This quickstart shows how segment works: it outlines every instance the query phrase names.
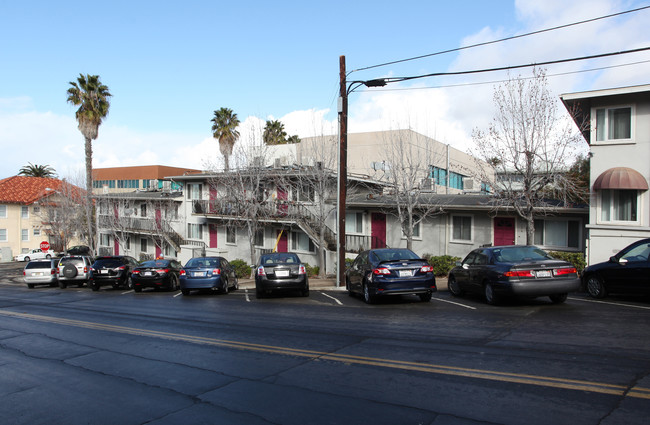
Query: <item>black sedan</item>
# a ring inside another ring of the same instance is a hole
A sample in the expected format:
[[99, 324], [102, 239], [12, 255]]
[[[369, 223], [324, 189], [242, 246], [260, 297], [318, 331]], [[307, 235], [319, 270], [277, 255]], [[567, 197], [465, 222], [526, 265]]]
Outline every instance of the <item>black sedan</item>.
[[306, 267], [301, 261], [298, 255], [294, 253], [270, 253], [261, 255], [255, 274], [256, 297], [261, 298], [275, 291], [288, 291], [290, 290], [299, 291], [302, 296], [309, 296], [309, 282]]
[[94, 291], [98, 291], [102, 285], [109, 284], [115, 289], [122, 287], [131, 288], [132, 284], [131, 277], [131, 271], [138, 265], [138, 261], [132, 257], [124, 255], [118, 255], [116, 256], [104, 256], [96, 258], [91, 268], [93, 280], [92, 278], [91, 289]]
[[360, 253], [346, 272], [346, 288], [351, 296], [357, 293], [362, 294], [365, 302], [371, 304], [379, 297], [409, 294], [417, 294], [423, 302], [431, 301], [432, 293], [437, 290], [432, 266], [426, 261], [409, 249], [385, 248], [381, 249], [372, 249]]
[[642, 295], [650, 295], [650, 239], [642, 239], [628, 246], [613, 256], [606, 262], [595, 264], [585, 268], [582, 275], [583, 283], [590, 295], [595, 298], [604, 298], [608, 293], [617, 294]]
[[561, 303], [565, 301], [569, 292], [577, 291], [581, 285], [576, 269], [572, 264], [562, 260], [555, 259], [543, 250], [535, 246], [502, 246], [479, 248], [469, 253], [464, 260], [451, 270], [448, 279], [448, 287], [451, 294], [455, 296], [460, 296], [466, 292], [483, 293], [487, 302], [492, 305], [497, 304], [504, 296], [533, 297], [548, 296], [553, 303]]
[[238, 289], [238, 282], [234, 267], [223, 257], [196, 257], [189, 260], [186, 264], [180, 271], [180, 281], [181, 291], [183, 295], [189, 295], [192, 290], [218, 290], [225, 294], [231, 289]]
[[141, 292], [143, 288], [148, 287], [156, 289], [164, 288], [171, 291], [176, 291], [179, 287], [179, 276], [182, 266], [178, 261], [169, 259], [157, 259], [143, 262], [132, 271], [131, 276], [133, 287], [135, 292]]

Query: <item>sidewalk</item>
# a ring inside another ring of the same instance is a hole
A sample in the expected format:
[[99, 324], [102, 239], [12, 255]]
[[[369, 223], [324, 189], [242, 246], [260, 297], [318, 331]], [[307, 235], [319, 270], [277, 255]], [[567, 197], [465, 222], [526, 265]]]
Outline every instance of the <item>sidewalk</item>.
[[[322, 278], [310, 277], [309, 282], [310, 289], [331, 290], [338, 290], [345, 291], [345, 286], [336, 288], [336, 278], [328, 278], [320, 279]], [[255, 289], [255, 281], [252, 279], [245, 278], [247, 279], [240, 278], [238, 280], [240, 289]]]

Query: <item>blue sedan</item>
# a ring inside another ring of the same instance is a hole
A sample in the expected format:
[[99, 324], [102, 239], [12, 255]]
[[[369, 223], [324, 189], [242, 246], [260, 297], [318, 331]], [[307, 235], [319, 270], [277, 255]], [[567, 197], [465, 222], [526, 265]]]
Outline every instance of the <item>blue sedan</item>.
[[185, 266], [180, 270], [180, 284], [182, 295], [189, 295], [191, 290], [208, 290], [219, 291], [226, 294], [232, 289], [238, 289], [238, 283], [234, 268], [224, 257], [196, 257], [189, 260]]

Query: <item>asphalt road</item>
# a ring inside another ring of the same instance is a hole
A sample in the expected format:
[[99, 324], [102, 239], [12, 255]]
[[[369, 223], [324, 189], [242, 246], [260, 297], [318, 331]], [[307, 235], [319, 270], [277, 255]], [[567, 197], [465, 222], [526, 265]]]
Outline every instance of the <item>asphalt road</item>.
[[40, 287], [31, 290], [21, 283], [18, 272], [0, 265], [0, 423], [5, 424], [429, 424], [647, 424], [650, 411], [650, 300], [610, 299], [598, 303], [580, 294], [571, 295], [565, 304], [555, 306], [546, 299], [510, 302], [498, 307], [486, 305], [480, 298], [454, 298], [443, 290], [428, 304], [413, 296], [386, 301], [370, 306], [340, 290], [312, 290], [309, 298], [290, 296], [256, 300], [252, 290], [244, 289], [225, 295], [207, 294], [183, 296], [179, 293], [145, 291], [138, 294], [126, 290]]

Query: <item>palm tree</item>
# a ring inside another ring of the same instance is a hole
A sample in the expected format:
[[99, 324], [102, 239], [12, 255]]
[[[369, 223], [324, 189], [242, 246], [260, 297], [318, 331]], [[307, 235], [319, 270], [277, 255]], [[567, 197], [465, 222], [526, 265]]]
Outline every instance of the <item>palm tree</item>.
[[29, 163], [29, 165], [22, 167], [19, 171], [18, 175], [28, 176], [32, 177], [49, 178], [56, 178], [56, 173], [54, 169], [48, 165], [36, 165]]
[[224, 155], [225, 161], [225, 170], [229, 171], [229, 158], [232, 153], [234, 145], [240, 135], [236, 128], [241, 124], [236, 114], [231, 109], [223, 107], [217, 111], [214, 111], [214, 117], [210, 120], [213, 124], [212, 127], [213, 137], [219, 141], [220, 152]]
[[298, 135], [292, 135], [286, 139], [286, 143], [289, 144], [294, 144], [302, 142]]
[[98, 135], [98, 129], [104, 119], [107, 115], [110, 107], [109, 97], [112, 96], [107, 86], [101, 83], [98, 75], [80, 74], [76, 82], [68, 82], [71, 86], [67, 91], [67, 102], [79, 107], [76, 112], [76, 118], [78, 122], [78, 127], [84, 137], [85, 141], [86, 181], [86, 218], [88, 223], [89, 239], [90, 246], [94, 249], [92, 237], [94, 234], [92, 227], [91, 213], [92, 199], [92, 140], [97, 139]]
[[263, 140], [267, 145], [271, 145], [286, 144], [286, 139], [287, 133], [285, 132], [283, 123], [277, 120], [267, 120], [266, 123], [263, 135]]

